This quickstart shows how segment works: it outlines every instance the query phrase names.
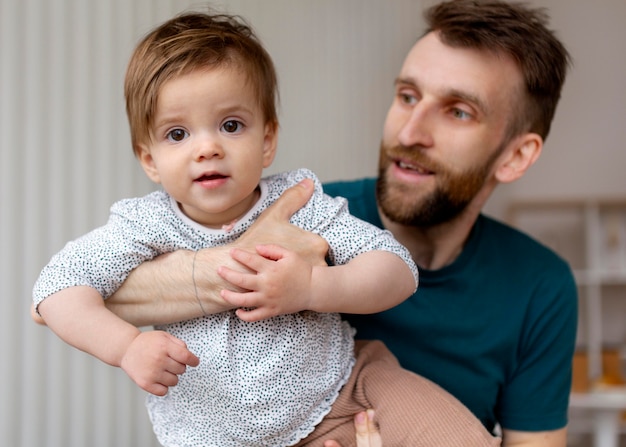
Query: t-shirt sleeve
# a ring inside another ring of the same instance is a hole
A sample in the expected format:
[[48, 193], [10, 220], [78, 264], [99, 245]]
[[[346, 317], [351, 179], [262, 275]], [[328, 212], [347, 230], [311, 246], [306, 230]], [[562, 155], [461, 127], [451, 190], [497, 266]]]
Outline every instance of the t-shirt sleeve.
[[519, 364], [512, 370], [506, 387], [502, 390], [501, 407], [499, 411], [499, 419], [503, 428], [522, 431], [553, 430], [567, 426], [567, 415], [571, 386], [572, 358], [575, 347], [577, 320], [577, 288], [571, 271], [565, 262], [551, 266], [551, 272], [542, 276], [542, 280], [537, 283], [525, 318], [526, 322], [520, 341], [518, 354]]
[[355, 217], [349, 213], [347, 200], [342, 197], [332, 197], [324, 193], [319, 180], [310, 173], [315, 183], [315, 191], [313, 196], [305, 207], [293, 216], [296, 223], [306, 223], [307, 229], [321, 235], [329, 244], [329, 261], [335, 265], [345, 264], [358, 255], [368, 251], [381, 250], [391, 252], [403, 259], [413, 273], [417, 288], [418, 278], [418, 269], [408, 250], [395, 239], [391, 233]]
[[127, 199], [112, 205], [108, 222], [103, 226], [96, 229], [75, 240], [68, 242], [63, 249], [52, 257], [50, 261], [43, 269], [34, 286], [33, 293], [33, 301], [36, 307], [47, 297], [63, 289], [76, 286], [86, 286], [94, 288], [105, 298], [110, 297], [121, 285], [131, 271], [144, 261], [154, 258], [162, 251], [154, 242], [155, 226], [151, 224], [151, 219], [142, 214], [147, 206], [138, 199]]

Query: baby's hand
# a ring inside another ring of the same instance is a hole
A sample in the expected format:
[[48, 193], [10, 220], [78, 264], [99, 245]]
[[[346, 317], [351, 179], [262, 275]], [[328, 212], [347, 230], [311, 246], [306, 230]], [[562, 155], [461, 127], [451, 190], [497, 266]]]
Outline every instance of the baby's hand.
[[255, 254], [239, 249], [232, 249], [231, 254], [232, 258], [248, 268], [251, 272], [240, 272], [224, 267], [218, 268], [218, 274], [225, 280], [245, 291], [239, 292], [224, 289], [221, 293], [222, 298], [230, 304], [239, 308], [236, 313], [243, 321], [256, 321], [279, 315], [295, 313], [309, 308], [311, 297], [311, 279], [313, 266], [296, 253], [277, 245], [257, 245]]
[[121, 367], [135, 383], [145, 390], [155, 395], [162, 396], [166, 394], [169, 387], [177, 385], [179, 375], [185, 373], [187, 365], [194, 367], [199, 364], [199, 359], [188, 350], [184, 342], [168, 333], [161, 331], [147, 331], [139, 334], [128, 347], [121, 363]]

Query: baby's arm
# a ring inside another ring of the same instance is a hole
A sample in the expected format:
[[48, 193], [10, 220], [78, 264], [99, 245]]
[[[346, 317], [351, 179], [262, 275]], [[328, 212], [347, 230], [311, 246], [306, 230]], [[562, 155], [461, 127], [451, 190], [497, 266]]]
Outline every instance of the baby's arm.
[[106, 308], [102, 297], [95, 289], [85, 286], [77, 286], [64, 289], [44, 299], [38, 306], [38, 311], [52, 330], [62, 339], [69, 344], [96, 357], [105, 363], [122, 368], [142, 389], [157, 395], [165, 395], [169, 386], [177, 385], [179, 375], [185, 371], [186, 365], [195, 366], [199, 363], [198, 358], [189, 351], [184, 342], [164, 332], [158, 331], [141, 332], [135, 327], [115, 315]]
[[238, 316], [247, 321], [254, 321], [278, 315], [308, 310], [323, 312], [357, 313], [362, 314], [379, 312], [397, 305], [413, 293], [416, 287], [415, 277], [407, 264], [398, 256], [388, 251], [376, 250], [360, 254], [345, 265], [333, 266], [312, 266], [295, 253], [276, 245], [258, 245], [257, 254], [237, 249], [230, 251], [233, 258], [250, 269], [252, 273], [242, 273], [223, 267], [217, 271], [224, 279], [249, 292], [222, 291], [222, 297], [233, 305], [240, 308], [237, 312]]

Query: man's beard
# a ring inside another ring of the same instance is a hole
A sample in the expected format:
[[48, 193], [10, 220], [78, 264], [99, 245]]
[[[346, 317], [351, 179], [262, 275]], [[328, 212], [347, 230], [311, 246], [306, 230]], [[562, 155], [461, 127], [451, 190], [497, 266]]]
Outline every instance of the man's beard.
[[[485, 183], [495, 160], [505, 146], [503, 145], [487, 160], [482, 164], [461, 172], [453, 172], [432, 159], [427, 155], [427, 151], [419, 148], [407, 148], [398, 146], [391, 148], [386, 148], [381, 142], [381, 151], [379, 165], [379, 174], [376, 186], [378, 204], [385, 216], [394, 222], [404, 225], [425, 228], [441, 224], [452, 220], [462, 213], [479, 192]], [[409, 160], [430, 171], [434, 174], [436, 180], [435, 189], [425, 195], [415, 190], [413, 185], [388, 181], [386, 174], [388, 168], [392, 163], [388, 156]]]

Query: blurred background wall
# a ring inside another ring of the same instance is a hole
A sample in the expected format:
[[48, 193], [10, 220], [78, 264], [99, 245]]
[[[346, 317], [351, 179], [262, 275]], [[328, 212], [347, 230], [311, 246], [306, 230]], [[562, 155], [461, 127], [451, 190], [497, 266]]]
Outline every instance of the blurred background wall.
[[[105, 222], [110, 204], [121, 198], [143, 194], [155, 188], [146, 179], [132, 156], [123, 102], [122, 85], [126, 63], [137, 40], [158, 23], [187, 8], [204, 9], [208, 3], [219, 10], [240, 14], [251, 22], [274, 59], [279, 74], [281, 97], [281, 130], [278, 157], [268, 173], [304, 166], [312, 168], [324, 181], [374, 175], [383, 120], [392, 95], [392, 84], [407, 51], [422, 32], [421, 11], [433, 0], [234, 0], [209, 3], [179, 0], [0, 0], [0, 348], [2, 392], [0, 396], [0, 444], [15, 447], [155, 446], [143, 405], [143, 396], [124, 374], [64, 345], [46, 329], [32, 324], [28, 315], [32, 285], [44, 263], [69, 240]], [[626, 149], [626, 90], [623, 85], [626, 74], [626, 3], [622, 0], [532, 0], [533, 4], [549, 8], [553, 27], [571, 51], [574, 62], [551, 133], [541, 159], [521, 181], [499, 188], [486, 210], [499, 218], [512, 200], [546, 198], [624, 197], [626, 193]]]

